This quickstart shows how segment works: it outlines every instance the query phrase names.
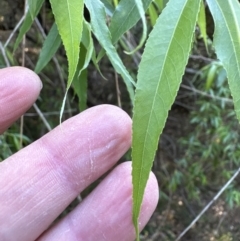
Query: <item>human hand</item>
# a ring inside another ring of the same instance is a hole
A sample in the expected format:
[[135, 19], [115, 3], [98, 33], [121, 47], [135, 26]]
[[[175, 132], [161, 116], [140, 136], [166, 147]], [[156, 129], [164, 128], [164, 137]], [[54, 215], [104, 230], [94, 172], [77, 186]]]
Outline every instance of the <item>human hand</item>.
[[[131, 144], [131, 120], [126, 113], [116, 107], [108, 105], [102, 105], [90, 109], [66, 121], [37, 141], [0, 163], [0, 241], [31, 241], [35, 240], [42, 241], [71, 241], [75, 240], [88, 241], [134, 241], [135, 235], [131, 214], [132, 204], [131, 163], [127, 162], [120, 165], [111, 171], [93, 192], [86, 197], [74, 210], [61, 220], [49, 228], [52, 223], [80, 192], [110, 169], [127, 150]], [[30, 107], [37, 98], [41, 88], [41, 83], [38, 77], [30, 70], [19, 67], [0, 69], [0, 134], [5, 130]], [[146, 189], [139, 221], [141, 229], [145, 226], [157, 205], [158, 197], [158, 188], [155, 176], [151, 173]]]

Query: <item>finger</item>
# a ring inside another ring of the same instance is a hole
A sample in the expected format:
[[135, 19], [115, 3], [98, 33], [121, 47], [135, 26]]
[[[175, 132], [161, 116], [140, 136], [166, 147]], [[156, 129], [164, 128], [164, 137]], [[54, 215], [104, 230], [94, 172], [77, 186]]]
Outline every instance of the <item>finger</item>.
[[35, 73], [28, 69], [21, 67], [8, 67], [10, 68], [0, 69], [0, 134], [4, 132], [4, 131], [26, 111], [30, 108], [37, 98], [42, 87], [42, 84], [39, 78]]
[[103, 105], [89, 109], [81, 114], [68, 120], [38, 141], [29, 146], [7, 160], [0, 164], [0, 205], [1, 209], [0, 216], [0, 240], [15, 240], [22, 241], [35, 240], [53, 221], [78, 194], [86, 187], [114, 165], [117, 161], [127, 150], [130, 146], [131, 140], [131, 120], [127, 114], [120, 109], [116, 107], [108, 105]]
[[[57, 224], [40, 237], [37, 241], [59, 241], [64, 240], [72, 241], [76, 240], [93, 241], [97, 240], [112, 241], [133, 241], [136, 237], [132, 221], [132, 195], [131, 168], [130, 162], [120, 165], [112, 171], [96, 189], [72, 212]], [[139, 223], [141, 229], [145, 226], [155, 209], [158, 201], [158, 186], [155, 176], [151, 173], [150, 177], [147, 184], [141, 211]]]

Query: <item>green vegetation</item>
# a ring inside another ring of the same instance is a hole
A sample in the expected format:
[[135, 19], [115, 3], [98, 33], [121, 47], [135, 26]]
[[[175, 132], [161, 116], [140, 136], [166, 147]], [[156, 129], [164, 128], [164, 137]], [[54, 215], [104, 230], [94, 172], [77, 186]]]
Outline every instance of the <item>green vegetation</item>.
[[[240, 119], [240, 5], [238, 0], [168, 0], [143, 0], [125, 0], [117, 1], [105, 0], [63, 1], [51, 0], [48, 6], [44, 0], [28, 0], [26, 6], [27, 10], [19, 29], [18, 37], [9, 44], [1, 43], [2, 55], [0, 61], [0, 67], [18, 64], [20, 44], [27, 34], [34, 30], [34, 24], [38, 26], [36, 48], [42, 47], [38, 57], [30, 67], [43, 76], [44, 81], [48, 84], [48, 92], [55, 88], [56, 99], [52, 98], [50, 107], [40, 98], [41, 111], [50, 111], [53, 106], [61, 111], [43, 127], [39, 133], [44, 133], [61, 120], [68, 117], [65, 113], [66, 108], [72, 107], [81, 111], [87, 108], [89, 99], [89, 82], [87, 77], [93, 69], [104, 79], [109, 79], [102, 67], [112, 65], [111, 71], [116, 80], [118, 105], [128, 106], [127, 111], [133, 114], [133, 140], [132, 149], [133, 171], [133, 222], [138, 233], [138, 219], [145, 187], [158, 148], [160, 135], [163, 131], [170, 110], [176, 99], [189, 58], [196, 51], [201, 57], [203, 52], [210, 57], [210, 63], [199, 66], [190, 82], [195, 88], [188, 87], [192, 93], [197, 93], [198, 97], [194, 102], [193, 107], [189, 115], [191, 126], [186, 134], [178, 142], [181, 152], [168, 170], [170, 177], [163, 179], [162, 193], [167, 201], [170, 193], [180, 195], [178, 191], [182, 186], [190, 200], [200, 200], [205, 198], [202, 194], [204, 190], [211, 189], [216, 193], [232, 176], [239, 166], [240, 159], [238, 125], [235, 115]], [[0, 137], [0, 161], [35, 139], [30, 130], [23, 136], [18, 134], [17, 125]], [[230, 207], [240, 204], [240, 193], [232, 181], [225, 193], [225, 198]], [[47, 35], [41, 33], [44, 29], [37, 19], [44, 7], [48, 11], [45, 15]], [[207, 20], [213, 18], [216, 29], [212, 41], [207, 35], [208, 31]], [[57, 70], [59, 82], [49, 80], [48, 74], [56, 68]], [[129, 93], [124, 99], [119, 93], [118, 74], [125, 85], [121, 85], [122, 93]], [[161, 178], [166, 170], [161, 169], [156, 175]], [[74, 93], [80, 101], [76, 104]], [[203, 47], [199, 48], [200, 41]]]

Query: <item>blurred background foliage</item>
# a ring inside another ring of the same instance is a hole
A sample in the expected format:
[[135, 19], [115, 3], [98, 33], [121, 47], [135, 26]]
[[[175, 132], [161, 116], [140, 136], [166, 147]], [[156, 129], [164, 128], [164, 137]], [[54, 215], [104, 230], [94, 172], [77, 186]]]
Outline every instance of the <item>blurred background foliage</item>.
[[[160, 188], [160, 199], [158, 207], [150, 222], [141, 235], [141, 239], [146, 241], [161, 240], [167, 241], [174, 240], [177, 236], [193, 219], [229, 179], [239, 167], [240, 161], [240, 148], [239, 123], [236, 119], [224, 69], [216, 57], [213, 50], [212, 39], [214, 28], [212, 19], [207, 8], [205, 8], [207, 38], [204, 39], [199, 27], [196, 30], [194, 45], [177, 98], [170, 112], [166, 126], [159, 143], [159, 147], [153, 169], [158, 179]], [[65, 52], [61, 45], [53, 60], [39, 74], [43, 82], [44, 87], [34, 107], [27, 112], [22, 120], [16, 123], [0, 137], [0, 162], [6, 158], [37, 139], [59, 124], [59, 113], [66, 88], [67, 72], [67, 62]], [[0, 68], [15, 65], [24, 65], [30, 69], [34, 69], [45, 38], [53, 23], [53, 17], [49, 2], [45, 1], [39, 15], [26, 35], [24, 43], [13, 54], [13, 48], [18, 32], [17, 27], [24, 15], [24, 1], [8, 0], [0, 0]], [[238, 177], [222, 196], [182, 240], [201, 240], [218, 241], [239, 240], [240, 234], [239, 229], [240, 204], [239, 179]], [[87, 79], [87, 108], [104, 103], [118, 105], [131, 115], [132, 106], [125, 86], [110, 64], [109, 60], [104, 56], [99, 63], [100, 72], [92, 61], [82, 77]], [[136, 76], [137, 68], [141, 58], [142, 49], [130, 56], [123, 52], [135, 48], [141, 36], [142, 26], [140, 22], [126, 33], [117, 44], [118, 52], [132, 76]], [[168, 1], [156, 0], [151, 3], [146, 13], [149, 32]], [[69, 92], [63, 116], [63, 120], [71, 117], [79, 112], [79, 103], [73, 87]], [[108, 1], [113, 8], [118, 4], [118, 0]], [[95, 41], [95, 49], [98, 54], [101, 48]], [[128, 160], [130, 156], [128, 152], [121, 161]], [[75, 200], [66, 212], [79, 202]], [[89, 21], [88, 13], [85, 9], [85, 18]], [[82, 194], [87, 195], [91, 189], [91, 187]], [[23, 127], [21, 131], [21, 123], [23, 123]]]

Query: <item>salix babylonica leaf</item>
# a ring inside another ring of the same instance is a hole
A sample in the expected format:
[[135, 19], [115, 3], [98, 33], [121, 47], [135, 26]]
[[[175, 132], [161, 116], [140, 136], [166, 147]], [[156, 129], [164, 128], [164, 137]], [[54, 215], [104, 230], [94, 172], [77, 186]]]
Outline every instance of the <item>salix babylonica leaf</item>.
[[224, 0], [226, 1], [218, 0], [208, 0], [207, 2], [215, 22], [214, 45], [218, 57], [222, 63], [226, 71], [228, 79], [229, 86], [233, 100], [236, 113], [238, 120], [240, 120], [240, 3], [236, 0]]
[[202, 0], [197, 22], [198, 25], [200, 30], [202, 39], [203, 39], [205, 46], [208, 52], [208, 48], [207, 37], [208, 39], [207, 32], [207, 28], [205, 8], [204, 1]]
[[132, 173], [133, 183], [133, 221], [138, 234], [138, 219], [146, 183], [148, 179], [157, 147], [158, 143], [159, 137], [164, 127], [168, 113], [174, 101], [181, 82], [185, 67], [187, 63], [192, 43], [193, 36], [200, 6], [201, 0], [170, 0], [155, 24], [154, 28], [150, 34], [145, 48], [139, 68], [137, 86], [134, 104], [133, 125], [133, 140], [132, 149], [133, 169]]
[[52, 9], [58, 29], [58, 31], [61, 37], [63, 44], [65, 48], [68, 61], [68, 76], [67, 89], [65, 94], [60, 112], [60, 123], [62, 116], [66, 100], [67, 94], [73, 80], [77, 67], [79, 59], [80, 47], [80, 42], [82, 33], [83, 23], [84, 18], [83, 13], [84, 4], [83, 0], [50, 0], [51, 5]]
[[103, 48], [105, 50], [108, 57], [117, 73], [119, 73], [122, 77], [125, 83], [131, 99], [132, 102], [134, 97], [134, 92], [133, 87], [135, 84], [131, 76], [122, 62], [115, 48], [112, 43], [111, 36], [111, 35], [108, 28], [106, 24], [106, 16], [105, 9], [103, 3], [99, 0], [85, 0], [86, 7], [87, 7], [90, 13], [91, 19], [92, 32], [96, 37]]
[[[137, 5], [138, 0], [130, 0], [132, 1], [126, 0], [121, 0], [117, 6], [116, 9], [113, 14], [109, 28], [110, 31], [112, 36], [112, 43], [115, 44], [123, 34], [137, 23], [137, 22], [141, 17], [140, 13], [139, 12], [139, 8]], [[142, 3], [145, 12], [152, 0], [144, 0]]]
[[43, 46], [40, 53], [39, 58], [34, 70], [37, 73], [39, 73], [49, 62], [55, 54], [60, 46], [61, 44], [61, 40], [56, 24], [54, 23], [47, 36], [43, 44]]
[[[31, 5], [31, 7], [28, 11], [22, 24], [20, 29], [19, 32], [18, 36], [14, 44], [14, 52], [18, 47], [22, 40], [24, 35], [26, 34], [31, 27], [33, 22], [34, 22], [35, 17], [36, 17], [40, 10], [44, 1], [45, 0], [35, 0], [35, 1], [34, 6], [33, 8]], [[28, 0], [30, 1], [34, 1], [34, 0]]]
[[83, 0], [50, 0], [51, 5], [52, 9], [58, 29], [60, 35], [65, 48], [68, 61], [68, 81], [67, 88], [69, 88], [73, 79], [77, 66], [79, 58], [80, 48], [80, 43], [82, 32], [83, 18], [83, 10], [84, 4]]

